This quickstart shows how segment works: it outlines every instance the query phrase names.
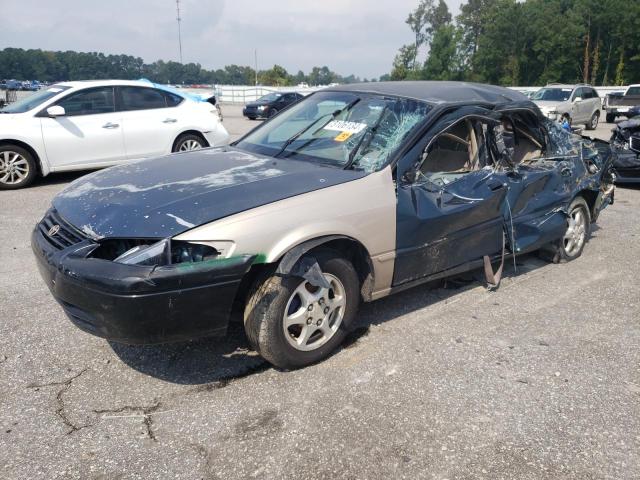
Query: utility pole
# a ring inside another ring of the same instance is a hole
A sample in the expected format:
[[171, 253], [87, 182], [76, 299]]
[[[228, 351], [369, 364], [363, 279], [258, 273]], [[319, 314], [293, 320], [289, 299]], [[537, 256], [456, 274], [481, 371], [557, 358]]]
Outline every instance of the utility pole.
[[183, 61], [182, 51], [181, 34], [181, 27], [180, 6], [180, 0], [176, 0], [177, 16], [178, 31], [179, 49], [179, 54], [180, 62], [182, 65]]
[[258, 72], [257, 53], [257, 49], [255, 49], [254, 52], [255, 73], [255, 86], [259, 85], [258, 84]]

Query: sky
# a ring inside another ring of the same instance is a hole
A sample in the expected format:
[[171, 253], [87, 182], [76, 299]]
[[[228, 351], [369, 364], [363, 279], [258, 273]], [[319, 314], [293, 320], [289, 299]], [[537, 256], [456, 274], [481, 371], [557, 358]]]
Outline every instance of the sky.
[[[407, 15], [417, 5], [418, 0], [181, 0], [183, 63], [196, 62], [208, 69], [217, 69], [229, 64], [254, 65], [254, 52], [257, 48], [258, 68], [263, 70], [279, 63], [291, 73], [302, 70], [308, 73], [312, 67], [325, 65], [342, 75], [354, 74], [363, 78], [377, 77], [390, 71], [393, 59], [399, 47], [412, 41], [413, 36], [405, 22]], [[179, 60], [175, 0], [59, 0], [54, 2], [42, 0], [0, 0], [3, 22], [0, 31], [0, 47], [37, 48], [52, 50], [94, 51], [117, 54], [123, 53], [141, 57], [147, 62], [158, 60]], [[453, 14], [457, 14], [461, 0], [446, 0]]]

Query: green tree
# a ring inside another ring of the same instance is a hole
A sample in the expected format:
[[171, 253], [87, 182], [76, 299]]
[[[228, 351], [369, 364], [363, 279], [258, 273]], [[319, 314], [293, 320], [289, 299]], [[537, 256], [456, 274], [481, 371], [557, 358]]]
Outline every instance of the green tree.
[[446, 24], [440, 27], [435, 33], [431, 44], [431, 48], [428, 58], [425, 63], [423, 71], [422, 78], [428, 80], [458, 80], [462, 79], [462, 73], [459, 58], [459, 47], [461, 34], [454, 25]]
[[337, 81], [337, 75], [333, 72], [326, 66], [322, 67], [313, 67], [309, 75], [309, 83], [314, 86], [323, 85], [328, 85]]
[[284, 68], [278, 65], [274, 65], [271, 69], [265, 71], [259, 72], [258, 78], [260, 84], [264, 85], [275, 86], [285, 86], [290, 84], [289, 74]]
[[415, 71], [413, 67], [417, 53], [416, 46], [412, 44], [408, 45], [405, 45], [401, 47], [393, 62], [393, 67], [390, 76], [392, 80], [404, 80], [409, 78], [411, 72]]

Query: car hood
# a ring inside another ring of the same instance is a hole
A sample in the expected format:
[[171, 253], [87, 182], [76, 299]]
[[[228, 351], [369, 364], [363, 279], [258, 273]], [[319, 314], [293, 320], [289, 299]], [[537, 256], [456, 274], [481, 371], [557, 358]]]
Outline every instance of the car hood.
[[566, 103], [567, 102], [549, 101], [534, 101], [535, 104], [543, 111], [549, 111], [554, 110], [564, 103]]
[[248, 102], [246, 105], [246, 107], [255, 107], [260, 106], [269, 105], [273, 102], [263, 101], [255, 101], [253, 102]]
[[144, 160], [99, 171], [76, 180], [54, 198], [53, 206], [62, 217], [91, 238], [163, 238], [176, 235], [195, 227], [233, 214], [300, 194], [361, 178], [366, 173], [324, 166], [309, 162], [274, 158], [253, 154], [229, 146], [170, 155], [154, 159]]

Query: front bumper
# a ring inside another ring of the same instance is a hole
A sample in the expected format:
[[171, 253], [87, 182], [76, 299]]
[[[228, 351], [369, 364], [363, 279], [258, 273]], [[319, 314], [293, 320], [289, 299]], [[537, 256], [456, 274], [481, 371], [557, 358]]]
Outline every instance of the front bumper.
[[198, 263], [152, 267], [123, 264], [87, 257], [98, 245], [88, 239], [59, 250], [47, 238], [37, 225], [32, 234], [31, 242], [40, 273], [52, 294], [74, 324], [88, 333], [114, 341], [132, 344], [148, 344], [187, 340], [225, 334], [231, 310], [240, 281], [252, 264], [255, 256], [244, 256]]
[[616, 184], [631, 184], [640, 183], [640, 155], [632, 151], [618, 151], [613, 163], [613, 170], [615, 174], [615, 180]]
[[640, 168], [630, 169], [614, 168], [614, 172], [616, 176], [615, 183], [618, 184], [633, 184], [640, 183]]
[[244, 107], [243, 110], [243, 116], [249, 118], [266, 118], [268, 114], [269, 110], [269, 107], [260, 110], [256, 107]]

